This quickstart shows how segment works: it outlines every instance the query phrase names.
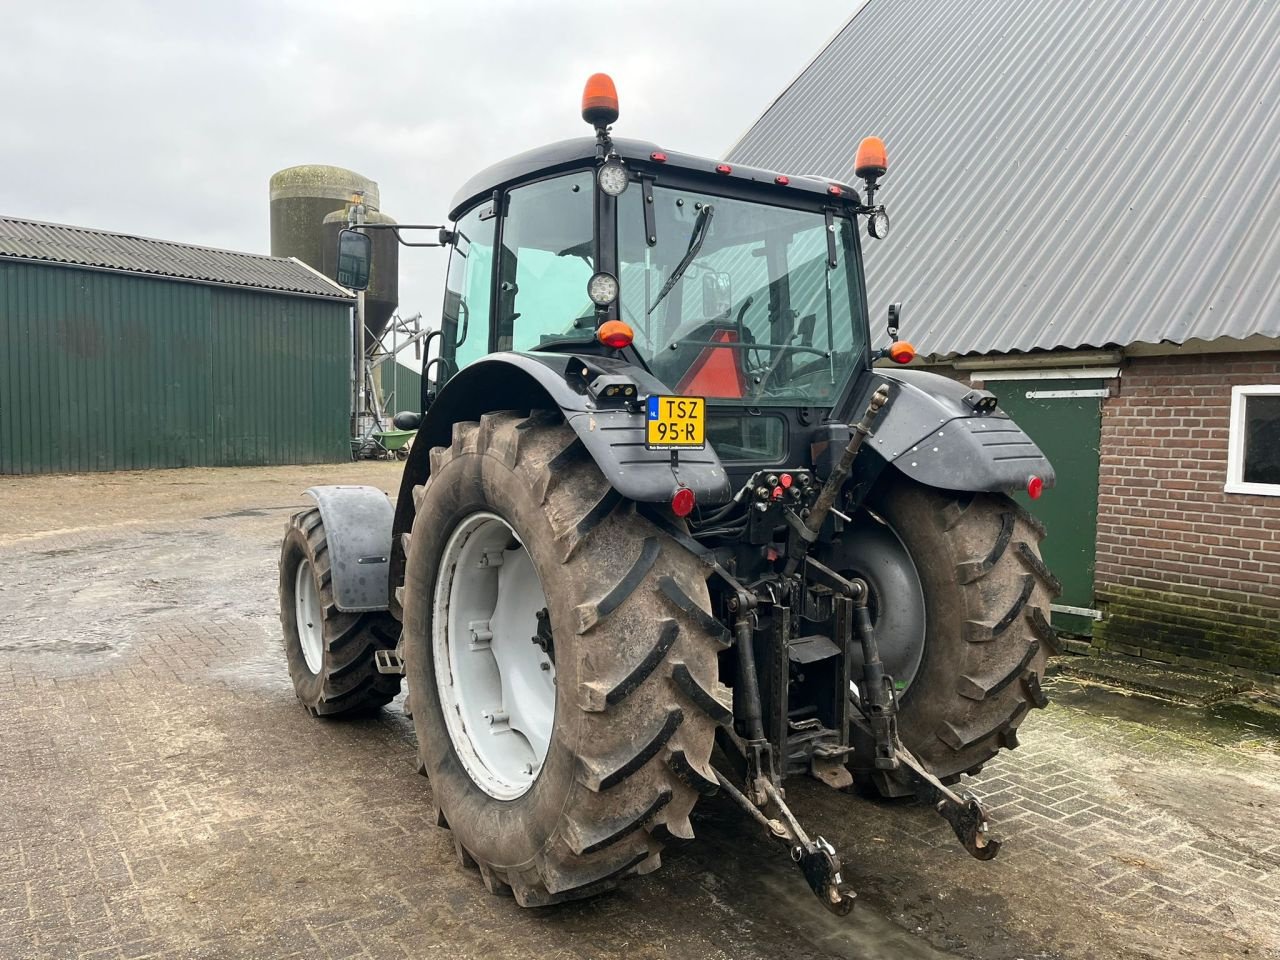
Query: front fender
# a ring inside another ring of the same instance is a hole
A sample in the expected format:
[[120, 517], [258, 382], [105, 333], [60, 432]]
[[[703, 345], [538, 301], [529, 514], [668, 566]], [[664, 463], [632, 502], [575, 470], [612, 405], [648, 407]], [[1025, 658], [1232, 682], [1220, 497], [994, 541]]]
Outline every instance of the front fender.
[[368, 612], [388, 609], [390, 596], [389, 579], [393, 513], [387, 494], [373, 486], [329, 485], [308, 488], [304, 493], [315, 501], [320, 511], [329, 552], [334, 603], [343, 612]]
[[882, 384], [890, 385], [890, 397], [873, 428], [873, 435], [863, 447], [854, 474], [868, 479], [887, 463], [917, 482], [944, 490], [1006, 492], [1025, 489], [1030, 475], [1040, 476], [1046, 489], [1055, 485], [1054, 468], [1031, 438], [1001, 409], [982, 414], [964, 400], [972, 388], [938, 374], [913, 370], [877, 370], [864, 378], [866, 383], [859, 392], [863, 408], [873, 391]]
[[[404, 472], [397, 502], [394, 530], [397, 536], [411, 527], [414, 513], [412, 490], [430, 477], [429, 449], [451, 443], [453, 423], [478, 420], [482, 414], [496, 410], [559, 409], [610, 483], [624, 497], [639, 502], [668, 502], [679, 484], [691, 488], [700, 504], [709, 505], [726, 502], [731, 494], [729, 479], [716, 453], [711, 448], [681, 453], [675, 466], [669, 451], [651, 451], [644, 448], [645, 416], [619, 407], [601, 408], [585, 390], [585, 381], [575, 373], [584, 361], [571, 353], [495, 353], [461, 370], [443, 387], [423, 419]], [[642, 368], [622, 360], [590, 356], [589, 363], [635, 381], [640, 395], [671, 392], [664, 384]]]

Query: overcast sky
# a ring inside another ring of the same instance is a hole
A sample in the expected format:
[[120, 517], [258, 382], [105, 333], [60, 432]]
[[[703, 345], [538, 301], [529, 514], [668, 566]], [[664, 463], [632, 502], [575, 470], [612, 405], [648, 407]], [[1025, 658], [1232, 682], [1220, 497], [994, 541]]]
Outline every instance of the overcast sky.
[[[405, 0], [39, 0], [0, 0], [5, 43], [0, 65], [4, 137], [0, 149], [0, 213], [256, 252], [268, 252], [268, 179], [276, 169], [309, 161], [349, 167], [379, 182], [383, 209], [401, 222], [441, 222], [453, 192], [469, 174], [498, 159], [544, 142], [590, 133], [578, 115], [582, 85], [590, 72], [607, 71], [616, 81], [622, 108], [616, 132], [695, 153], [721, 156], [856, 10], [859, 0], [758, 3], [735, 0], [646, 0], [629, 4], [559, 0], [528, 2]], [[401, 313], [439, 317], [444, 258], [440, 251], [406, 251], [401, 261]]]

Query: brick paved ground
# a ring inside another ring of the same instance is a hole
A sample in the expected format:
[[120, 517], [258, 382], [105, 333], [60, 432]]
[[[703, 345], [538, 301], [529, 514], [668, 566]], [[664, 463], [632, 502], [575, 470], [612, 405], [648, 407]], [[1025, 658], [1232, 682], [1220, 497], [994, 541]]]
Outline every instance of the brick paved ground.
[[1026, 722], [1021, 749], [990, 765], [974, 786], [989, 799], [1006, 847], [992, 864], [967, 859], [928, 810], [847, 798], [805, 781], [790, 789], [799, 814], [844, 851], [861, 904], [848, 920], [827, 916], [782, 859], [729, 806], [714, 800], [698, 808], [698, 842], [666, 853], [663, 869], [606, 898], [551, 911], [525, 912], [485, 892], [475, 875], [456, 865], [449, 836], [429, 823], [429, 784], [413, 773], [412, 729], [396, 704], [377, 718], [348, 724], [313, 721], [294, 702], [280, 651], [274, 599], [275, 548], [285, 519], [311, 481], [397, 483], [396, 465], [167, 472], [0, 482], [0, 958], [372, 957], [920, 957], [1280, 957], [1280, 758], [1275, 741], [1243, 727], [1197, 723], [1185, 710], [1154, 714], [1118, 697], [1090, 698], [1059, 680], [1059, 703]]

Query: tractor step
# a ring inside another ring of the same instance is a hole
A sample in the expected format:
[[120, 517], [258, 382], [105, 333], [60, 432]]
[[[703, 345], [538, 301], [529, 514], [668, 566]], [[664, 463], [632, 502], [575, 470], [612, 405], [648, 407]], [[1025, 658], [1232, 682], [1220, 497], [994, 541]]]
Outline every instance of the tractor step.
[[398, 650], [382, 649], [377, 649], [374, 654], [375, 666], [379, 674], [404, 675], [405, 671], [404, 662]]

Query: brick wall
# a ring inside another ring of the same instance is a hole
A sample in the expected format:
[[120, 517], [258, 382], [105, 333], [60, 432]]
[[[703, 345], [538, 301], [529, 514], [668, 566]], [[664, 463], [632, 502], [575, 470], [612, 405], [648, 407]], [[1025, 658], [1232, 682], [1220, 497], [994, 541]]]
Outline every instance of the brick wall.
[[1280, 497], [1225, 493], [1231, 386], [1280, 382], [1280, 352], [1131, 359], [1118, 382], [1118, 395], [1103, 401], [1096, 590], [1107, 616], [1095, 632], [1095, 644], [1105, 648], [1169, 662], [1211, 663], [1238, 671], [1280, 675]]

